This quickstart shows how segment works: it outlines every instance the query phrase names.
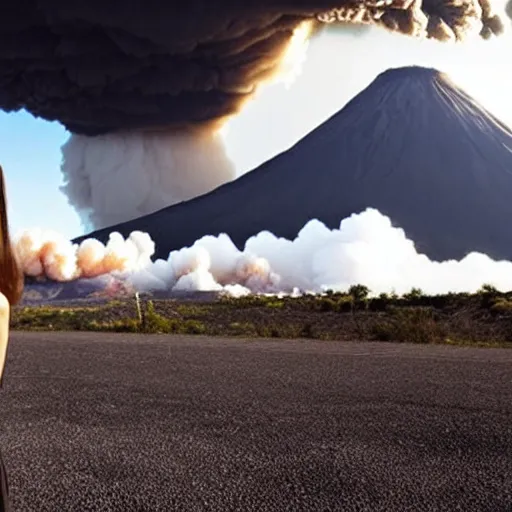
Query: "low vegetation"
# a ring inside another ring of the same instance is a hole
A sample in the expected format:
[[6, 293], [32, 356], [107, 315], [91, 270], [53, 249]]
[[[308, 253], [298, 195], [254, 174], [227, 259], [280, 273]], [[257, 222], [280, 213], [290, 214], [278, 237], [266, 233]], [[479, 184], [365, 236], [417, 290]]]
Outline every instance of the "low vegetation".
[[371, 297], [366, 286], [352, 286], [346, 293], [329, 292], [320, 296], [285, 297], [253, 296], [239, 298], [223, 297], [213, 302], [181, 302], [169, 299], [161, 300], [135, 297], [129, 300], [119, 300], [93, 306], [82, 306], [72, 303], [68, 306], [27, 306], [14, 309], [12, 319], [12, 329], [27, 330], [70, 330], [157, 333], [276, 338], [313, 338], [327, 340], [377, 340], [428, 344], [435, 343], [468, 344], [491, 346], [512, 346], [512, 293], [501, 293], [490, 286], [484, 286], [477, 294], [452, 294], [429, 296], [416, 289], [400, 297], [394, 294]]

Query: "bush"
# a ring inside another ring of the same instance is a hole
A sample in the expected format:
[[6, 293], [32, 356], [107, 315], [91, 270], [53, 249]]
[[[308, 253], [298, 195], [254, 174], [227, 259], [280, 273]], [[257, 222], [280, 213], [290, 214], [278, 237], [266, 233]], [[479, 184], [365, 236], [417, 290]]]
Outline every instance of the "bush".
[[349, 288], [348, 293], [349, 295], [353, 297], [354, 302], [356, 302], [356, 303], [365, 301], [367, 299], [370, 292], [369, 288], [364, 285], [358, 284], [360, 285], [354, 285]]
[[[291, 323], [284, 323], [268, 322], [255, 325], [255, 328], [258, 336], [266, 338], [289, 338], [291, 339], [303, 337], [304, 330], [304, 326], [302, 325]], [[306, 327], [305, 334], [309, 334], [308, 328]]]
[[285, 304], [283, 300], [278, 299], [276, 300], [272, 300], [267, 302], [265, 305], [268, 308], [278, 309], [282, 309], [283, 308]]
[[84, 330], [88, 330], [100, 332], [126, 332], [135, 333], [140, 332], [140, 325], [137, 319], [126, 318], [128, 319], [121, 319], [109, 322], [98, 322], [95, 320], [90, 321], [85, 327], [84, 325]]
[[382, 293], [377, 297], [369, 300], [369, 309], [372, 311], [385, 311], [391, 303], [391, 299], [389, 295], [385, 293]]
[[313, 327], [312, 323], [307, 323], [303, 325], [303, 326], [300, 333], [300, 337], [312, 339], [316, 337]]
[[276, 299], [276, 297], [270, 297], [259, 295], [246, 295], [248, 296], [237, 297], [225, 296], [221, 297], [218, 303], [226, 306], [231, 307], [238, 309], [247, 308], [260, 307], [265, 306], [269, 303], [274, 303], [282, 299]]
[[141, 331], [149, 333], [169, 333], [175, 331], [175, 321], [166, 318], [156, 312], [155, 310], [153, 301], [149, 300], [146, 304], [146, 306], [141, 327]]
[[149, 300], [146, 304], [142, 322], [139, 326], [139, 331], [146, 333], [153, 333], [168, 334], [172, 333], [181, 334], [204, 334], [206, 331], [206, 326], [200, 321], [191, 319], [187, 320], [176, 318], [169, 319], [158, 313], [155, 310], [153, 301]]
[[272, 324], [265, 324], [263, 325], [256, 325], [256, 329], [258, 336], [265, 338], [277, 338], [284, 337], [282, 334], [281, 329], [278, 325]]
[[478, 293], [488, 295], [497, 295], [499, 292], [496, 287], [490, 284], [483, 284]]
[[257, 336], [258, 333], [254, 324], [250, 322], [233, 322], [228, 325], [229, 334], [237, 336]]
[[477, 293], [480, 297], [481, 308], [487, 309], [491, 308], [493, 305], [501, 295], [499, 291], [493, 286], [489, 284], [484, 284]]
[[413, 287], [409, 293], [403, 295], [403, 297], [407, 300], [415, 300], [419, 299], [423, 297], [423, 291], [419, 288], [415, 288]]
[[503, 315], [508, 314], [512, 314], [512, 301], [505, 299], [498, 299], [494, 301], [490, 307], [491, 313], [496, 314], [494, 315], [499, 314]]
[[187, 334], [205, 334], [207, 330], [205, 325], [201, 322], [196, 320], [186, 320], [182, 322], [178, 322], [179, 324], [178, 329], [180, 333]]
[[412, 288], [410, 291], [402, 296], [403, 300], [409, 305], [421, 305], [425, 306], [428, 305], [428, 297], [425, 297], [422, 290], [418, 288]]
[[371, 331], [374, 338], [381, 341], [389, 341], [419, 343], [423, 344], [440, 342], [444, 340], [445, 334], [443, 329], [438, 322], [434, 313], [431, 308], [401, 308], [392, 311], [388, 318], [373, 325]]
[[347, 312], [352, 310], [354, 302], [352, 296], [342, 295], [333, 295], [326, 297], [321, 297], [316, 300], [315, 309], [325, 312]]

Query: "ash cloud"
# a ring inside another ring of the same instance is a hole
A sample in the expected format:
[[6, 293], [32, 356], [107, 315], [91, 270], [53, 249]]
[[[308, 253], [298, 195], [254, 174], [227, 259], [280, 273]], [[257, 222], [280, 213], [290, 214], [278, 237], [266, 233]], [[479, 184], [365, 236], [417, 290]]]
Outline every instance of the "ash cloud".
[[484, 38], [501, 31], [501, 23], [490, 0], [370, 0], [344, 2], [329, 0], [266, 0], [241, 2], [193, 0], [179, 2], [162, 2], [158, 0], [134, 0], [113, 3], [100, 0], [20, 0], [5, 2], [0, 9], [0, 108], [9, 111], [25, 108], [36, 116], [59, 121], [73, 133], [91, 135], [135, 129], [180, 129], [191, 125], [215, 123], [238, 112], [260, 83], [277, 72], [286, 47], [295, 30], [304, 22], [310, 22], [314, 32], [327, 23], [361, 23], [375, 25], [414, 36], [424, 36], [439, 39], [463, 39], [468, 33], [479, 32]]

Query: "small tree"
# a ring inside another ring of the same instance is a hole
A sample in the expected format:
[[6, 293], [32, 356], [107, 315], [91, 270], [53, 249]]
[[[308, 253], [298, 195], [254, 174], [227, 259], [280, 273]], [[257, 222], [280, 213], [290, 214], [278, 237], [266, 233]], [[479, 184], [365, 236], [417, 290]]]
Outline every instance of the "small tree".
[[478, 293], [490, 295], [495, 295], [499, 293], [496, 287], [490, 284], [486, 283], [487, 284], [483, 284]]
[[413, 302], [417, 301], [423, 297], [423, 291], [419, 288], [415, 288], [413, 287], [410, 292], [403, 295], [403, 298], [407, 300], [408, 301], [413, 301]]
[[359, 285], [354, 285], [349, 288], [348, 292], [352, 299], [352, 318], [357, 332], [360, 339], [364, 339], [365, 333], [364, 325], [360, 322], [356, 313], [356, 309], [366, 309], [368, 305], [367, 299], [370, 292], [369, 288], [364, 285], [358, 284]]
[[484, 284], [478, 292], [481, 297], [480, 302], [481, 300], [481, 307], [486, 308], [491, 307], [498, 298], [500, 294], [498, 290], [493, 285], [489, 284]]
[[370, 292], [369, 288], [364, 285], [358, 284], [359, 285], [354, 285], [350, 287], [348, 292], [352, 297], [355, 303], [361, 303], [365, 301], [367, 299]]

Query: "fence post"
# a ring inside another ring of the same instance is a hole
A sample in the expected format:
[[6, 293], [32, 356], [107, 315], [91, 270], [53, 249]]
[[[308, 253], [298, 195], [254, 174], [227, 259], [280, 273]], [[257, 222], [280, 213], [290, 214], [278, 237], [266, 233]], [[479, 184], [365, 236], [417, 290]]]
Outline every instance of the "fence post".
[[141, 304], [139, 292], [136, 292], [135, 295], [137, 312], [138, 316], [139, 325], [141, 329], [141, 330], [145, 330], [146, 326], [146, 318], [145, 311], [141, 306]]

